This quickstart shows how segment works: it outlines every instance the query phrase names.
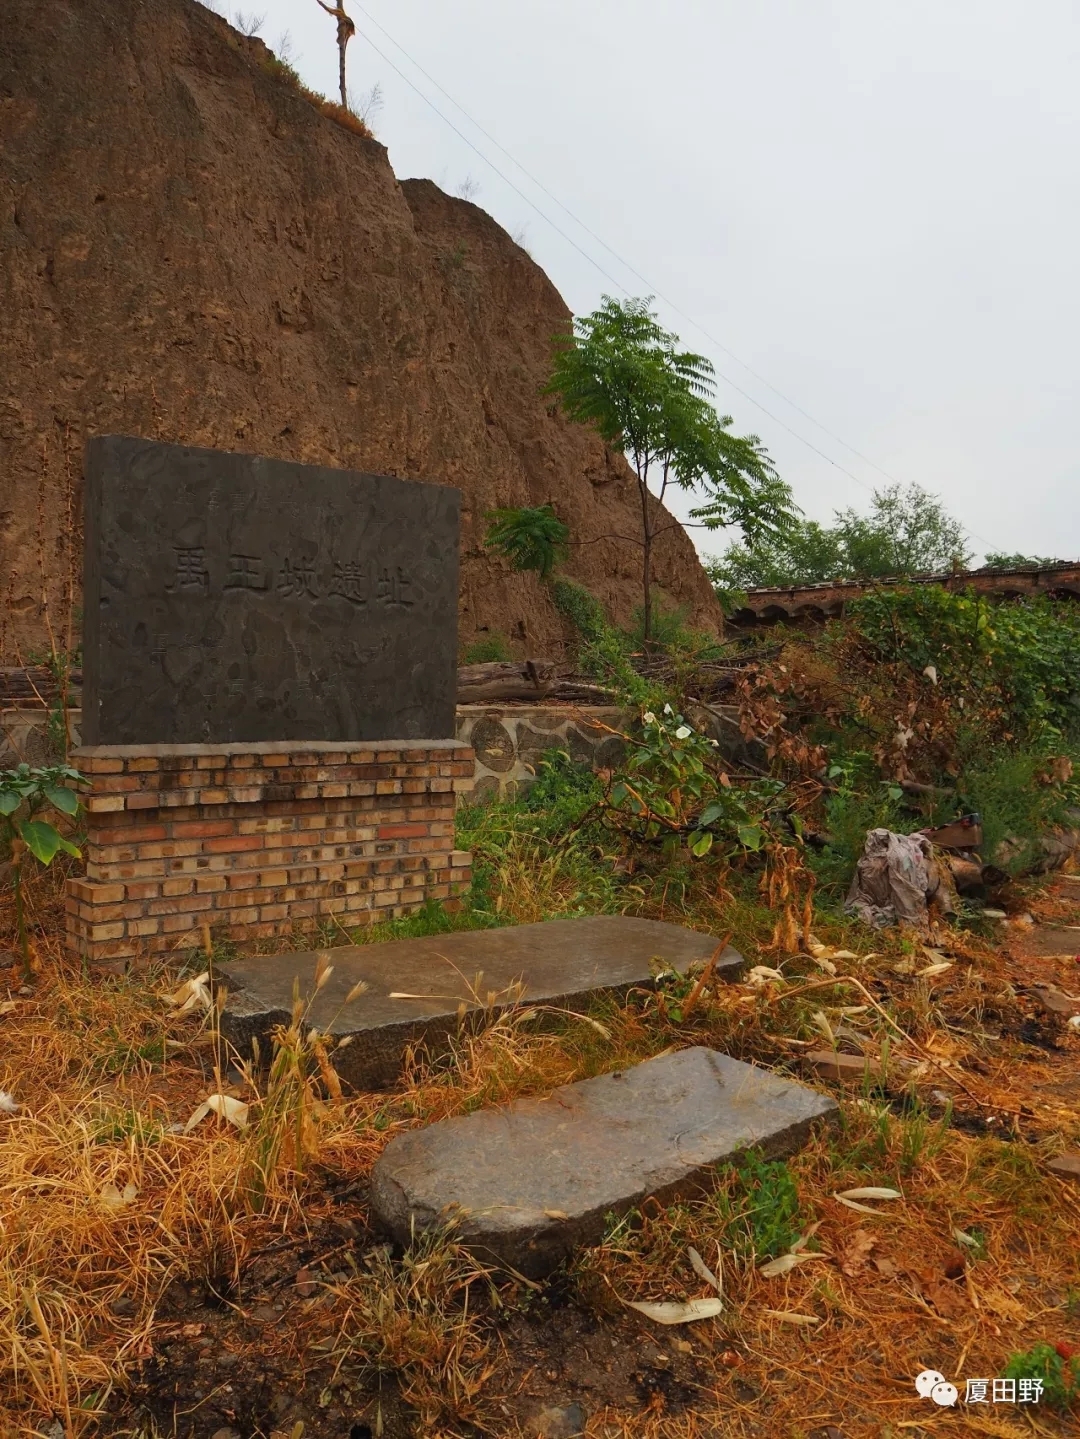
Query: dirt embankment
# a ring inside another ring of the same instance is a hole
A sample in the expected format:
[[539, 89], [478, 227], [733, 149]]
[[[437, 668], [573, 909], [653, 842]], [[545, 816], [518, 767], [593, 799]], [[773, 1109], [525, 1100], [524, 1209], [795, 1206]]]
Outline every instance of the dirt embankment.
[[[553, 501], [579, 543], [567, 567], [624, 622], [639, 601], [639, 549], [614, 537], [641, 531], [630, 469], [587, 431], [566, 422], [540, 394], [553, 335], [570, 313], [547, 277], [487, 214], [425, 181], [397, 182], [382, 145], [348, 132], [267, 69], [268, 51], [190, 0], [5, 0], [0, 50], [0, 562], [8, 663], [45, 640], [42, 571], [58, 605], [69, 556], [67, 508], [78, 510], [83, 441], [91, 433], [122, 432], [451, 483], [464, 490], [461, 632], [463, 644], [485, 629], [505, 634], [520, 652], [560, 654], [565, 630], [543, 586], [484, 556], [480, 544], [489, 507]], [[659, 544], [656, 571], [662, 590], [703, 626], [718, 628], [721, 618], [688, 537], [677, 529]]]

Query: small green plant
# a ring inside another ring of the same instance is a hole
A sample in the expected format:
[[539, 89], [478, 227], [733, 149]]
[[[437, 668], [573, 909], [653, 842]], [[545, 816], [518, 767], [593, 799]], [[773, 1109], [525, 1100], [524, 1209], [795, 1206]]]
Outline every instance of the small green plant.
[[161, 1143], [166, 1132], [163, 1123], [135, 1109], [116, 1109], [104, 1112], [91, 1126], [90, 1135], [92, 1142], [96, 1144], [154, 1145]]
[[740, 1160], [736, 1168], [733, 1191], [718, 1191], [716, 1198], [725, 1226], [728, 1240], [738, 1252], [751, 1255], [758, 1261], [775, 1257], [789, 1250], [800, 1236], [801, 1222], [797, 1187], [786, 1162], [766, 1160], [759, 1150], [749, 1150]]
[[81, 652], [73, 652], [53, 646], [43, 652], [31, 652], [29, 658], [31, 664], [43, 666], [50, 671], [55, 685], [55, 695], [48, 705], [46, 729], [46, 740], [49, 752], [59, 760], [67, 760], [72, 741], [70, 729], [69, 697], [71, 692], [73, 668], [81, 663]]
[[952, 1117], [951, 1102], [947, 1103], [944, 1117], [935, 1122], [928, 1113], [917, 1093], [912, 1093], [909, 1110], [898, 1122], [899, 1134], [899, 1150], [895, 1160], [900, 1176], [909, 1176], [940, 1151], [946, 1142]]
[[751, 785], [733, 786], [716, 761], [717, 743], [695, 729], [667, 703], [659, 716], [648, 709], [642, 714], [640, 734], [633, 737], [625, 769], [615, 776], [609, 792], [607, 817], [612, 826], [643, 841], [661, 838], [670, 850], [684, 841], [693, 856], [700, 858], [709, 853], [718, 837], [752, 852], [762, 849], [767, 837], [764, 809], [783, 786], [779, 781], [762, 780]]
[[665, 654], [670, 658], [687, 657], [699, 663], [718, 660], [724, 652], [724, 648], [714, 635], [695, 630], [689, 623], [686, 607], [664, 608], [657, 602], [651, 617], [651, 635], [647, 641], [644, 632], [644, 616], [641, 606], [635, 608], [631, 625], [627, 633], [627, 641], [635, 652], [645, 648]]
[[490, 511], [487, 515], [489, 526], [485, 539], [486, 547], [504, 556], [516, 571], [535, 571], [542, 580], [549, 579], [557, 564], [565, 559], [570, 528], [558, 518], [551, 503], [539, 507], [501, 508]]
[[476, 640], [464, 650], [463, 663], [467, 665], [510, 661], [512, 657], [505, 637], [498, 633], [493, 633]]
[[22, 763], [14, 769], [0, 772], [0, 836], [9, 846], [11, 858], [11, 879], [15, 903], [17, 937], [22, 955], [24, 978], [28, 979], [32, 970], [23, 893], [23, 869], [27, 852], [46, 868], [60, 851], [79, 857], [79, 850], [55, 825], [40, 816], [50, 810], [69, 818], [76, 816], [81, 802], [71, 784], [84, 782], [81, 773], [65, 764], [36, 768]]
[[[1037, 1380], [1042, 1382], [1042, 1402], [1061, 1411], [1067, 1410], [1080, 1395], [1080, 1359], [1071, 1355], [1068, 1345], [1055, 1346], [1046, 1342], [1041, 1342], [1025, 1353], [1013, 1354], [1003, 1372], [1003, 1377], [1015, 1380]], [[1063, 1349], [1069, 1357], [1063, 1357]]]

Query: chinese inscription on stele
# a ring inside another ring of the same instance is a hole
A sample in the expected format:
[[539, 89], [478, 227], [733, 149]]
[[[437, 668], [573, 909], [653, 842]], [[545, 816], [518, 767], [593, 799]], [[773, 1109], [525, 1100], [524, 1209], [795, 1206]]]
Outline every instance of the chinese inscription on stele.
[[83, 740], [85, 744], [212, 743], [300, 740], [338, 741], [453, 737], [455, 705], [459, 492], [452, 487], [109, 435], [90, 440], [86, 453]]

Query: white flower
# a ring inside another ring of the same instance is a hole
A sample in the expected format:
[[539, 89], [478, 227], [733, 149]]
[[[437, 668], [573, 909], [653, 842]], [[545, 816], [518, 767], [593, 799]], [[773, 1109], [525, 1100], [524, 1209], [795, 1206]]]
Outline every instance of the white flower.
[[667, 715], [673, 715], [674, 712], [669, 702], [664, 707], [664, 713]]
[[686, 740], [693, 732], [691, 728], [684, 724], [675, 731], [675, 737], [680, 740]]
[[656, 717], [654, 713], [650, 711], [646, 711], [643, 715], [643, 722], [648, 725], [656, 724]]

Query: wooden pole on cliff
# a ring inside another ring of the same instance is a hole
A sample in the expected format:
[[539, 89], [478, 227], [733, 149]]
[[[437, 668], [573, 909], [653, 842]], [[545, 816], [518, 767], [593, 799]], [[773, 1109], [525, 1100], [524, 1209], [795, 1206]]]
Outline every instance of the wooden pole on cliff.
[[339, 74], [340, 102], [343, 109], [348, 109], [346, 78], [346, 50], [348, 42], [354, 35], [356, 31], [355, 25], [344, 9], [344, 0], [337, 0], [333, 6], [324, 0], [316, 0], [320, 7], [337, 20], [337, 42], [339, 50]]

